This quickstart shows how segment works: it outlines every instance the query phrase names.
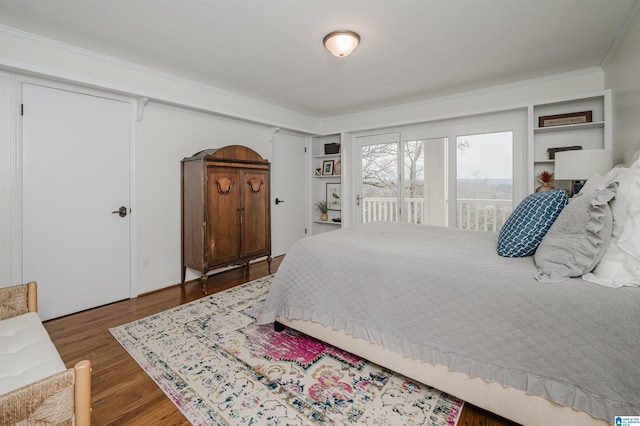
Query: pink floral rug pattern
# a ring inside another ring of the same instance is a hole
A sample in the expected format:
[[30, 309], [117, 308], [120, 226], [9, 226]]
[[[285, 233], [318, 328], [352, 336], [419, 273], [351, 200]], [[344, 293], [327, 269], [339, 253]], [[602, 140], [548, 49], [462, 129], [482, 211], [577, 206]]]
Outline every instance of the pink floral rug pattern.
[[456, 425], [463, 406], [462, 401], [305, 335], [289, 329], [277, 334], [271, 326], [255, 325], [273, 278], [269, 276], [112, 329], [111, 333], [194, 425], [314, 425], [318, 424], [387, 425]]

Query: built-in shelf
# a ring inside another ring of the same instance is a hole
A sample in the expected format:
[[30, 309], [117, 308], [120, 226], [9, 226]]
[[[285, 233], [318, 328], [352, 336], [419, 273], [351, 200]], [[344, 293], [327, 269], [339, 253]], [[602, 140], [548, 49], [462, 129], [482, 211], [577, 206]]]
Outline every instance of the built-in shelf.
[[317, 170], [323, 171], [323, 165], [326, 160], [333, 160], [334, 164], [334, 171], [336, 171], [336, 164], [338, 164], [338, 171], [342, 171], [342, 153], [329, 154], [325, 154], [325, 145], [328, 144], [340, 143], [340, 134], [315, 137], [311, 139], [310, 161], [311, 167], [310, 173], [312, 177], [311, 182], [311, 201], [314, 206], [311, 211], [311, 234], [316, 234], [341, 228], [341, 222], [334, 222], [332, 219], [341, 217], [341, 211], [337, 210], [328, 210], [329, 220], [325, 221], [319, 220], [320, 214], [316, 206], [318, 202], [327, 199], [327, 185], [342, 184], [342, 178], [340, 174], [316, 174]]
[[[555, 173], [555, 160], [548, 158], [548, 149], [575, 146], [580, 146], [584, 149], [612, 149], [611, 114], [611, 96], [609, 90], [602, 91], [578, 96], [555, 99], [531, 105], [529, 116], [530, 136], [531, 174], [531, 191], [540, 184], [535, 177], [544, 170]], [[591, 111], [594, 122], [544, 127], [538, 127], [539, 117], [544, 116], [571, 113], [578, 111]]]
[[584, 130], [602, 128], [606, 125], [602, 120], [598, 122], [583, 123], [577, 124], [566, 125], [543, 127], [538, 127], [534, 128], [534, 133], [545, 133], [550, 132], [569, 131]]
[[320, 158], [318, 159], [327, 158], [338, 158], [338, 160], [341, 156], [341, 154], [337, 153], [339, 154], [329, 154], [317, 155], [313, 155], [312, 158]]
[[341, 224], [341, 222], [335, 222], [330, 220], [328, 221], [315, 220], [313, 221], [314, 223], [330, 225], [335, 225], [340, 226]]

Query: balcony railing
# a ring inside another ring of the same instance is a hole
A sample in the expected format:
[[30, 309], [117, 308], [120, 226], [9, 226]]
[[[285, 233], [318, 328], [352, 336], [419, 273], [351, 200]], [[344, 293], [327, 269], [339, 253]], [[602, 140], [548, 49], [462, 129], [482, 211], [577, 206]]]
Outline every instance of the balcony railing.
[[[512, 201], [507, 199], [457, 199], [457, 226], [462, 229], [498, 232], [512, 211]], [[369, 197], [362, 199], [362, 223], [374, 221], [397, 221], [397, 198]], [[404, 212], [408, 222], [420, 224], [426, 223], [424, 198], [404, 198]]]
[[457, 226], [462, 229], [486, 231], [491, 231], [496, 232], [500, 230], [511, 213], [512, 209], [512, 200], [506, 199], [458, 199], [457, 204]]

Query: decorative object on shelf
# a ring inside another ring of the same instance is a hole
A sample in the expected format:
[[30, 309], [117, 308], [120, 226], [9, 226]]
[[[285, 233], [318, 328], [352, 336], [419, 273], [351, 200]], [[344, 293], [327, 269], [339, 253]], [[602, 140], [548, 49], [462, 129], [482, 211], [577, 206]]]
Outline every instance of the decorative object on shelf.
[[334, 165], [334, 174], [337, 175], [341, 175], [341, 160], [337, 160]]
[[323, 163], [322, 171], [322, 175], [332, 175], [333, 173], [334, 164], [334, 160], [324, 160]]
[[323, 221], [327, 221], [328, 219], [328, 209], [327, 202], [326, 200], [322, 200], [316, 204], [316, 206], [321, 212], [320, 220]]
[[597, 174], [603, 175], [613, 167], [613, 158], [611, 150], [597, 149], [592, 149], [588, 150], [582, 150], [558, 152], [556, 156], [555, 173], [556, 180], [572, 180], [572, 195], [576, 194], [580, 191], [586, 180]]
[[322, 174], [322, 168], [318, 168], [316, 169], [315, 170], [315, 175], [317, 176], [321, 176]]
[[538, 127], [542, 128], [547, 127], [580, 124], [592, 122], [592, 111], [583, 111], [581, 112], [577, 112], [544, 116], [540, 116], [539, 119]]
[[339, 31], [334, 31], [326, 35], [323, 40], [323, 43], [327, 50], [331, 52], [334, 56], [342, 58], [348, 56], [358, 45], [360, 41], [360, 36], [356, 32], [348, 30], [337, 30]]
[[540, 173], [539, 173], [537, 177], [538, 181], [542, 183], [542, 185], [537, 188], [535, 192], [541, 192], [550, 190], [555, 188], [551, 185], [551, 181], [552, 183], [554, 179], [554, 173], [552, 173], [546, 170], [545, 170]]
[[341, 210], [341, 183], [326, 183], [326, 201], [328, 210], [333, 210], [337, 211]]
[[550, 148], [547, 150], [549, 159], [554, 160], [557, 152], [560, 152], [572, 150], [581, 150], [583, 146], [568, 146], [566, 147], [560, 147]]
[[327, 143], [329, 144], [324, 144], [324, 151], [325, 155], [337, 154], [340, 153], [340, 143]]
[[337, 217], [339, 218], [333, 218], [332, 221], [337, 223], [341, 223], [341, 218]]

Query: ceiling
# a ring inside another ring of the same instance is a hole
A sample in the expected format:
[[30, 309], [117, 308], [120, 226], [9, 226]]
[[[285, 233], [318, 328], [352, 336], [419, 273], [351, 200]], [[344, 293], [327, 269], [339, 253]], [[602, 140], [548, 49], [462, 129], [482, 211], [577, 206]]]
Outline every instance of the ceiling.
[[[638, 9], [638, 0], [80, 0], [0, 0], [0, 24], [149, 67], [317, 118], [337, 116], [556, 74], [600, 66], [624, 28], [626, 19]], [[323, 36], [336, 29], [350, 29], [361, 34], [361, 44], [350, 57], [339, 59], [329, 54], [322, 45]]]

